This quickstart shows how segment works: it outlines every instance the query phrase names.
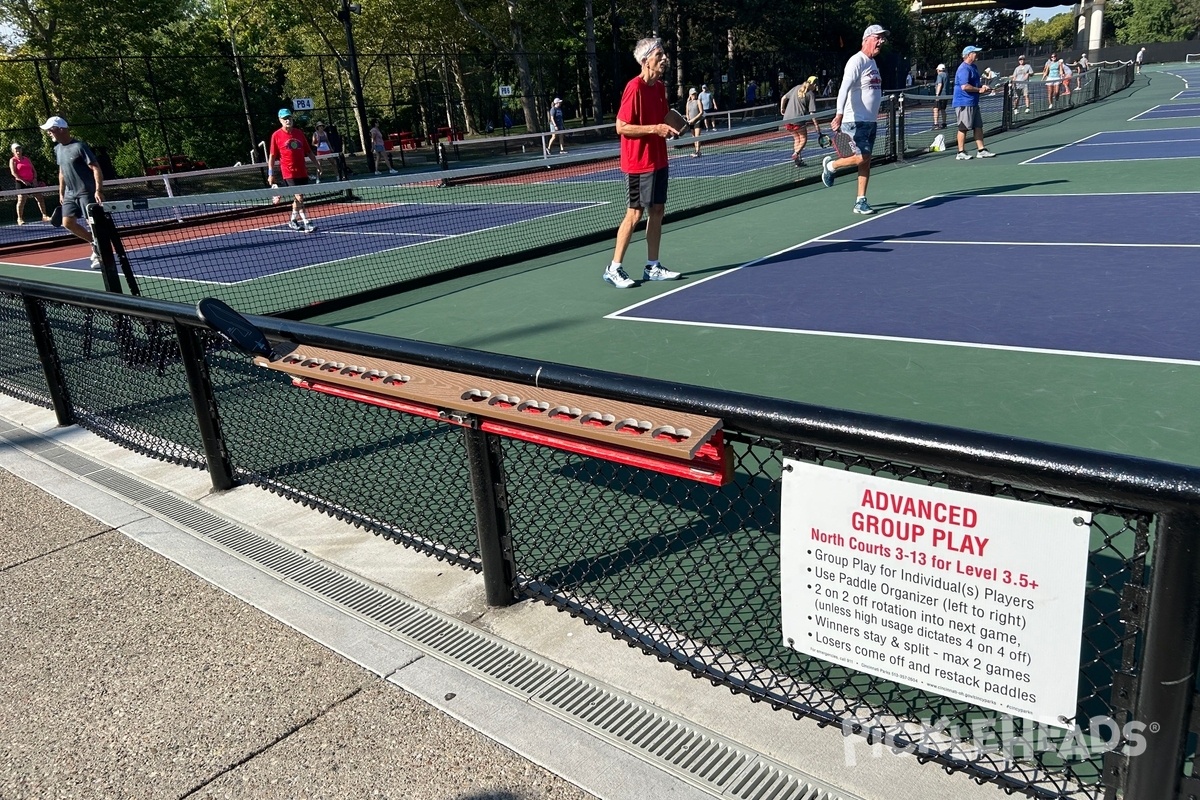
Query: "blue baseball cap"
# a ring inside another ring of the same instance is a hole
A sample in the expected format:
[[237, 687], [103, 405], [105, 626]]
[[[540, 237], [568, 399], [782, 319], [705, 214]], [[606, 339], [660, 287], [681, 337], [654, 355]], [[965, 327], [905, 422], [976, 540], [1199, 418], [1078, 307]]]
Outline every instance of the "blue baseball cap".
[[973, 45], [971, 45], [964, 48], [962, 52], [962, 57], [966, 58], [965, 57], [972, 53], [983, 52], [982, 49]]
[[285, 108], [281, 108], [278, 112], [278, 116], [280, 119], [287, 118], [292, 116], [292, 110]]

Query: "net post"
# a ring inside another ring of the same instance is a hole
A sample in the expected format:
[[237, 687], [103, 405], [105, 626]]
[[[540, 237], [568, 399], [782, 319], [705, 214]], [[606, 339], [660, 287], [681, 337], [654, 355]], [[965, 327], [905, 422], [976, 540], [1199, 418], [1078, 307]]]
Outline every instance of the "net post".
[[121, 295], [122, 291], [115, 261], [114, 252], [115, 226], [111, 217], [101, 204], [94, 203], [87, 205], [87, 215], [97, 253], [101, 262], [101, 270], [105, 291]]
[[1002, 130], [1009, 130], [1013, 127], [1012, 87], [1012, 83], [1005, 83], [1003, 87], [1002, 96]]
[[894, 133], [895, 142], [894, 151], [898, 161], [903, 161], [906, 149], [905, 115], [904, 110], [905, 99], [902, 93], [897, 96], [897, 102], [890, 105], [890, 112], [891, 117], [890, 126]]

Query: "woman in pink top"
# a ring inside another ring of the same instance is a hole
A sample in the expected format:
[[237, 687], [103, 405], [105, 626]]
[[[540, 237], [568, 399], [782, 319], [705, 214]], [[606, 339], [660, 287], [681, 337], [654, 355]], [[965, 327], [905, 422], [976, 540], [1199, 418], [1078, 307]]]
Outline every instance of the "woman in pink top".
[[[31, 160], [23, 155], [22, 146], [14, 141], [11, 146], [12, 156], [9, 163], [10, 171], [16, 184], [16, 189], [37, 188], [38, 182], [36, 170]], [[25, 194], [18, 194], [16, 202], [16, 214], [18, 226], [24, 224], [23, 211], [26, 199]], [[44, 201], [41, 195], [35, 193], [33, 197], [41, 212], [43, 222], [49, 222], [50, 218], [46, 211]]]

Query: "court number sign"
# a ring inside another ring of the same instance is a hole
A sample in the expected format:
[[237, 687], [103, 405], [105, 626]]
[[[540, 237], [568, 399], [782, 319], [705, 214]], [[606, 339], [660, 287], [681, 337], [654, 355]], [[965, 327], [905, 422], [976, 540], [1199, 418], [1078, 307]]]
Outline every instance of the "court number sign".
[[315, 109], [314, 101], [310, 98], [293, 98], [292, 103], [294, 111], [311, 111]]
[[513, 94], [513, 85], [499, 85], [499, 97], [511, 97]]
[[802, 653], [925, 690], [1059, 728], [1069, 728], [1077, 712], [1079, 664], [1091, 523], [1090, 513], [898, 481], [788, 459], [783, 476], [781, 543], [782, 643]]

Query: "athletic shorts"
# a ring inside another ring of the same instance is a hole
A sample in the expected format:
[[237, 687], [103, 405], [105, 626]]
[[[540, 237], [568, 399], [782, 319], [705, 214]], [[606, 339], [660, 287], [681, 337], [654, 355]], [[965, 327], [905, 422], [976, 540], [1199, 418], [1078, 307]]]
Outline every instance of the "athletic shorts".
[[61, 206], [63, 218], [69, 218], [86, 219], [86, 207], [94, 201], [93, 194], [68, 194], [64, 196]]
[[288, 186], [303, 186], [309, 184], [309, 176], [294, 176], [289, 178], [282, 178], [283, 185]]
[[1015, 83], [1014, 86], [1014, 91], [1017, 95], [1022, 96], [1028, 96], [1028, 83]]
[[376, 144], [373, 146], [375, 152], [381, 154], [386, 152], [386, 147], [382, 144]]
[[664, 167], [654, 172], [628, 175], [628, 207], [632, 209], [647, 209], [653, 205], [665, 205], [667, 197], [668, 175], [669, 167]]
[[956, 107], [956, 116], [959, 130], [966, 132], [983, 128], [982, 119], [978, 106], [970, 106], [966, 107]]
[[878, 126], [877, 122], [846, 122], [842, 124], [841, 129], [851, 139], [851, 148], [854, 155], [870, 157], [872, 153], [877, 134]]
[[794, 123], [786, 123], [785, 128], [788, 132], [795, 133], [806, 132], [809, 128], [810, 123], [802, 123], [798, 124]]
[[948, 99], [940, 99], [936, 101], [936, 106], [939, 111], [945, 111], [947, 107], [948, 103]]

